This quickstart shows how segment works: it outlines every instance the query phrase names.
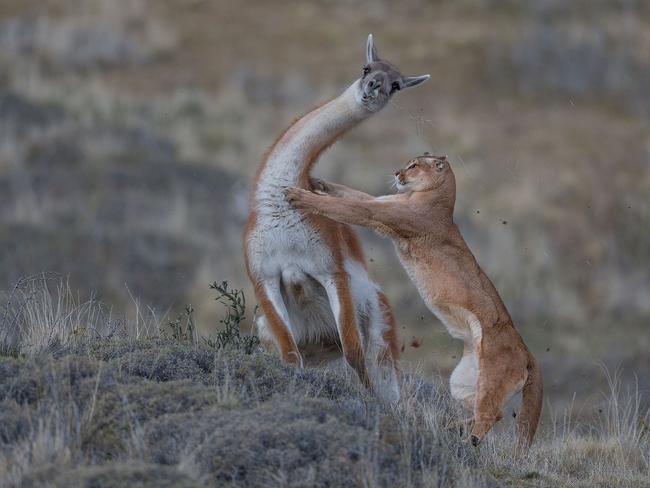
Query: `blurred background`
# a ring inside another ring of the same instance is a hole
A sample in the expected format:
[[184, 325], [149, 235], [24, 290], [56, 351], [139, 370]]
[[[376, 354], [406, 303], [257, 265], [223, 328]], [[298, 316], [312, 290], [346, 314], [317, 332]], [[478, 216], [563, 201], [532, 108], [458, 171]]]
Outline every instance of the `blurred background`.
[[[550, 406], [559, 409], [573, 401], [587, 409], [604, 385], [601, 363], [631, 380], [638, 374], [640, 388], [650, 395], [650, 3], [639, 0], [420, 1], [330, 0], [321, 2], [192, 0], [1, 0], [0, 5], [0, 289], [9, 290], [20, 277], [48, 270], [66, 275], [82, 296], [94, 294], [119, 313], [133, 306], [131, 295], [158, 313], [173, 316], [191, 302], [206, 333], [217, 327], [217, 310], [207, 283], [226, 279], [253, 297], [243, 266], [241, 238], [250, 180], [265, 149], [294, 117], [335, 96], [361, 74], [367, 33], [373, 32], [380, 55], [410, 74], [432, 73], [432, 79], [416, 89], [398, 94], [387, 108], [348, 135], [323, 156], [315, 174], [376, 194], [388, 193], [391, 171], [425, 150], [450, 156], [458, 181], [456, 219], [473, 252], [502, 295], [522, 335], [542, 364]], [[391, 299], [400, 325], [405, 359], [429, 373], [449, 374], [462, 350], [424, 306], [386, 240], [362, 232], [370, 268]]]

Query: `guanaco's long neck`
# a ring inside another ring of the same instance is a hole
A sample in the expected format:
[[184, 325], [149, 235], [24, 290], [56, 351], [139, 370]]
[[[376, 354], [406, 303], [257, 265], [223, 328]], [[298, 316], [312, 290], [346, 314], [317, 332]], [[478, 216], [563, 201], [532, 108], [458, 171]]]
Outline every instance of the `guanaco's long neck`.
[[358, 124], [373, 113], [355, 100], [356, 81], [338, 97], [307, 114], [296, 121], [275, 144], [268, 155], [258, 181], [258, 189], [277, 190], [287, 186], [297, 186], [304, 187], [308, 185], [309, 172], [321, 153], [333, 143], [344, 133]]

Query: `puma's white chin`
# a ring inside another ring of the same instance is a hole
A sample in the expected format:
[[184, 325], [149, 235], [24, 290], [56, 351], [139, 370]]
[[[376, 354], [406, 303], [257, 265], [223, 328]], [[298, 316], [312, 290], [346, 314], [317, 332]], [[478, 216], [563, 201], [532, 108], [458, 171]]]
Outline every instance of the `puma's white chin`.
[[409, 188], [409, 184], [407, 183], [403, 184], [398, 181], [396, 181], [396, 187], [398, 192], [401, 193], [407, 191]]

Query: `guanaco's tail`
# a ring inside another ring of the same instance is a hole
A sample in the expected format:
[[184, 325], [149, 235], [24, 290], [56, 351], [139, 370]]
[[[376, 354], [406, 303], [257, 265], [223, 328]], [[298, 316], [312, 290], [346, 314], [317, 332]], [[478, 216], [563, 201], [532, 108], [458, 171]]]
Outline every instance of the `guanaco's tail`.
[[537, 428], [542, 407], [543, 395], [543, 383], [541, 373], [536, 360], [530, 353], [528, 367], [528, 377], [522, 392], [522, 401], [521, 410], [518, 419], [517, 426], [519, 441], [519, 446], [523, 448], [528, 448], [531, 444]]

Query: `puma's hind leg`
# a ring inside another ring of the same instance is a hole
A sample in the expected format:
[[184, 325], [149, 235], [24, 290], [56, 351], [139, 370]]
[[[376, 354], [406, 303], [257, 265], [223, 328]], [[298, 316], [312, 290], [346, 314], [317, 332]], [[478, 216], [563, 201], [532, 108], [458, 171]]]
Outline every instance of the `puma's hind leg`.
[[463, 405], [469, 412], [474, 412], [476, 393], [478, 378], [478, 360], [475, 352], [472, 347], [465, 344], [461, 360], [453, 371], [450, 378], [450, 390], [452, 397]]
[[479, 381], [474, 418], [474, 424], [472, 429], [470, 438], [472, 445], [477, 446], [483, 439], [487, 433], [502, 417], [502, 409], [505, 397], [506, 396], [502, 386], [482, 386]]
[[479, 361], [479, 367], [474, 418], [474, 425], [471, 432], [471, 442], [476, 447], [491, 429], [502, 417], [503, 406], [513, 393], [519, 390], [525, 381], [524, 370], [520, 370], [511, 364], [505, 365], [498, 358], [493, 361]]
[[450, 379], [450, 391], [453, 398], [460, 403], [465, 411], [470, 412], [470, 416], [466, 418], [462, 418], [452, 422], [447, 426], [448, 430], [457, 431], [461, 437], [466, 433], [469, 432], [474, 421], [474, 414], [478, 376], [478, 364], [476, 355], [471, 345], [465, 344], [461, 360], [452, 373]]

